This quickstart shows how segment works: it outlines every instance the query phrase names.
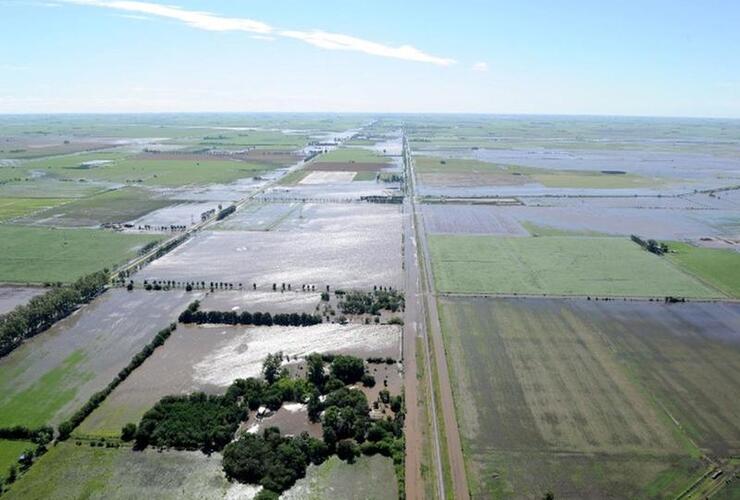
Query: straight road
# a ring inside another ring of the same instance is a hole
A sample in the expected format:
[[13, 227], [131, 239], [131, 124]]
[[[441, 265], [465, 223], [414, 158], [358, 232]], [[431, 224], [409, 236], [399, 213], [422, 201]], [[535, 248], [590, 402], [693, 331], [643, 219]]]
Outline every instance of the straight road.
[[[431, 267], [422, 216], [418, 213], [415, 195], [415, 180], [413, 160], [404, 134], [404, 163], [406, 167], [406, 186], [407, 194], [404, 206], [409, 215], [405, 222], [407, 294], [407, 315], [411, 303], [412, 314], [409, 319], [423, 340], [425, 360], [431, 395], [427, 411], [431, 414], [438, 496], [443, 499], [449, 495], [457, 499], [466, 499], [470, 497], [467, 482], [460, 438], [445, 353], [431, 272]], [[440, 441], [446, 439], [448, 459], [452, 476], [452, 491], [445, 492]], [[445, 429], [445, 436], [440, 436], [437, 424], [437, 403], [434, 391], [432, 361], [436, 366], [440, 400], [439, 402]], [[429, 347], [430, 340], [434, 348], [434, 359], [432, 359]], [[406, 343], [411, 335], [406, 334]], [[407, 375], [405, 383], [411, 377]]]

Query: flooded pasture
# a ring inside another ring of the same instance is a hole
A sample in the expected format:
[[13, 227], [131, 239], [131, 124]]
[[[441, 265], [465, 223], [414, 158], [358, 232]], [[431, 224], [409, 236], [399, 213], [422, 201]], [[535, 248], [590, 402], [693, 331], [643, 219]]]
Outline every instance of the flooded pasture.
[[44, 294], [48, 289], [37, 287], [27, 287], [5, 286], [0, 286], [0, 315], [6, 314], [16, 308], [17, 306], [26, 304], [34, 297]]
[[115, 376], [158, 332], [176, 318], [192, 297], [183, 292], [159, 293], [113, 289], [37, 336], [26, 342], [10, 354], [0, 360], [0, 405], [3, 409], [0, 426], [22, 424], [30, 426], [59, 423], [81, 407], [93, 393], [104, 388]]
[[142, 415], [164, 396], [174, 394], [186, 394], [198, 391], [221, 394], [236, 378], [260, 377], [262, 364], [267, 354], [282, 351], [286, 356], [301, 358], [313, 352], [348, 354], [359, 356], [400, 357], [401, 328], [393, 325], [350, 325], [324, 324], [308, 327], [254, 327], [211, 325], [185, 325], [181, 324], [162, 348], [156, 350], [146, 362], [128, 377], [79, 428], [80, 434], [116, 435], [126, 422], [138, 422]]

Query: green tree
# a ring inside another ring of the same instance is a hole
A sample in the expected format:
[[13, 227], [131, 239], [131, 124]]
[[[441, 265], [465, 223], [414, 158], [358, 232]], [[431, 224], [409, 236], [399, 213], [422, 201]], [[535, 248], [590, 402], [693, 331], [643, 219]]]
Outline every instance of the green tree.
[[273, 384], [280, 374], [280, 370], [282, 363], [283, 355], [282, 350], [276, 353], [268, 354], [263, 364], [262, 373], [268, 384]]
[[136, 436], [137, 428], [136, 424], [132, 423], [126, 423], [122, 428], [121, 435], [121, 439], [125, 442], [129, 442], [133, 440]]

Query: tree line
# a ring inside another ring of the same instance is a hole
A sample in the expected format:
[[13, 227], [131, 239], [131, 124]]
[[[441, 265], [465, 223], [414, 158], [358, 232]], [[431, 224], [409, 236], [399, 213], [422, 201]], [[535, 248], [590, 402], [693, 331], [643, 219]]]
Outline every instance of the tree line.
[[405, 302], [404, 295], [400, 292], [391, 288], [380, 287], [376, 287], [372, 292], [353, 291], [345, 292], [338, 290], [334, 293], [340, 297], [338, 306], [341, 311], [346, 314], [368, 314], [375, 315], [379, 314], [381, 310], [388, 310], [394, 312], [401, 310], [405, 307]]
[[309, 326], [320, 324], [322, 320], [321, 316], [304, 313], [278, 313], [273, 315], [268, 312], [264, 313], [258, 312], [251, 313], [247, 311], [238, 312], [234, 311], [203, 311], [199, 310], [200, 305], [198, 301], [194, 301], [180, 315], [178, 319], [181, 323], [188, 324], [226, 324], [230, 325], [281, 326]]
[[83, 304], [88, 303], [104, 291], [109, 280], [109, 271], [106, 269], [81, 277], [69, 286], [55, 285], [43, 295], [32, 298], [26, 305], [20, 305], [10, 312], [0, 317], [0, 357], [4, 356], [11, 352], [24, 341], [44, 331], [56, 322], [66, 317]]

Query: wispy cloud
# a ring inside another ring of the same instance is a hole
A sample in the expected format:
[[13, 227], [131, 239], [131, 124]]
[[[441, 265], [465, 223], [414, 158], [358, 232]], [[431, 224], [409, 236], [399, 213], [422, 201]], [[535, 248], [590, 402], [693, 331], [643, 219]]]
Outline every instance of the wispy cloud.
[[488, 71], [489, 68], [487, 63], [485, 62], [478, 62], [472, 65], [472, 70], [480, 72], [484, 72]]
[[427, 63], [443, 66], [448, 66], [455, 63], [453, 59], [436, 56], [425, 52], [410, 45], [392, 46], [348, 35], [317, 30], [306, 31], [279, 29], [260, 21], [244, 18], [225, 17], [207, 12], [186, 10], [177, 6], [165, 5], [148, 2], [121, 0], [59, 0], [69, 4], [93, 6], [146, 15], [162, 17], [176, 20], [198, 29], [210, 31], [240, 31], [263, 37], [280, 37], [299, 40], [322, 49], [352, 51], [383, 57]]

